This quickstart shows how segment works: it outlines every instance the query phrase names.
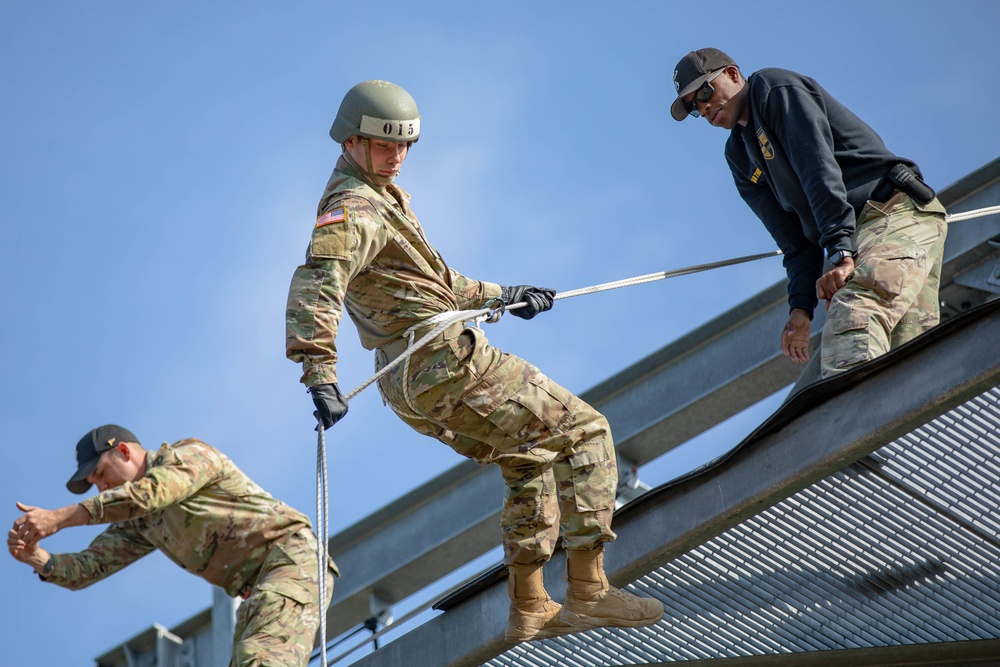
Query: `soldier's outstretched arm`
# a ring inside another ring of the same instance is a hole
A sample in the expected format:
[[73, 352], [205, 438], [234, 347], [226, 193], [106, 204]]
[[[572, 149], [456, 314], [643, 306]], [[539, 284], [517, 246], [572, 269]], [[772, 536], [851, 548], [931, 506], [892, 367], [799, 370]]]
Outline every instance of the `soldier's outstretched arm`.
[[90, 515], [82, 505], [78, 504], [52, 510], [32, 506], [17, 502], [17, 507], [25, 513], [15, 520], [12, 532], [27, 546], [35, 545], [41, 539], [54, 534], [67, 527], [89, 524]]

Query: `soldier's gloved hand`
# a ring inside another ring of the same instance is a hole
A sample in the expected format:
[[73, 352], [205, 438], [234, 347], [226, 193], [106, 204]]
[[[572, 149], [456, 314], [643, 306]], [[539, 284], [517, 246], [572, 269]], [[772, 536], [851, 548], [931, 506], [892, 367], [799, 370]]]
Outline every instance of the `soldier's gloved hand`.
[[310, 390], [316, 409], [313, 414], [323, 425], [324, 429], [328, 429], [345, 416], [348, 410], [348, 405], [336, 383], [332, 383], [313, 386]]
[[539, 313], [551, 309], [556, 291], [549, 288], [541, 288], [525, 285], [517, 286], [502, 286], [502, 299], [506, 305], [524, 302], [528, 305], [508, 311], [513, 315], [529, 321]]

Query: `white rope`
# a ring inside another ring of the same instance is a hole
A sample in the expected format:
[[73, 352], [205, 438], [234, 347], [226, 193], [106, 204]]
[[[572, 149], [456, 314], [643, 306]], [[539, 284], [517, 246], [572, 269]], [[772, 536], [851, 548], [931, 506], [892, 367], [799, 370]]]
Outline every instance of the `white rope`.
[[[337, 661], [380, 636], [390, 628], [405, 621], [432, 605], [422, 606], [377, 632], [357, 646], [327, 664], [326, 657], [326, 611], [324, 607], [326, 587], [325, 566], [327, 558], [328, 501], [327, 490], [327, 467], [324, 430], [320, 424], [317, 449], [317, 537], [322, 546], [318, 548], [320, 580], [320, 605], [321, 610], [320, 635], [322, 658], [324, 667]], [[425, 346], [456, 322], [487, 321], [496, 311], [488, 309], [449, 311], [438, 314], [411, 327], [404, 332], [409, 341], [407, 348], [397, 357], [344, 397], [346, 403], [401, 363], [407, 362], [413, 353]], [[781, 250], [769, 252], [665, 271], [563, 292], [555, 294], [554, 300], [558, 300], [652, 282], [781, 255]], [[1000, 213], [1000, 205], [946, 216], [946, 222], [951, 223]], [[414, 343], [415, 331], [429, 326], [434, 327]], [[408, 405], [413, 409], [407, 390], [408, 383], [404, 380], [404, 397]], [[507, 306], [504, 310], [512, 310], [526, 306], [525, 301]]]
[[590, 287], [567, 291], [556, 295], [555, 299], [567, 298], [656, 281], [679, 276], [710, 270], [723, 267], [782, 255], [780, 249], [776, 251], [687, 267], [670, 271], [660, 272], [602, 284]]
[[[415, 342], [410, 344], [401, 354], [345, 396], [347, 402], [405, 360], [416, 351], [425, 346], [454, 323], [474, 321], [478, 323], [486, 320], [494, 311], [488, 308], [477, 310], [447, 311], [431, 317], [409, 328], [403, 335], [409, 336], [419, 329], [432, 325], [437, 325]], [[752, 261], [778, 256], [782, 254], [779, 250], [765, 253], [698, 265], [631, 278], [563, 292], [555, 294], [554, 300], [558, 300], [646, 283]], [[513, 310], [526, 306], [525, 301], [506, 306], [505, 311]]]
[[1000, 206], [993, 206], [955, 214], [950, 214], [946, 215], [946, 222], [950, 223], [962, 221], [994, 214], [1000, 213]]
[[327, 540], [329, 511], [328, 504], [327, 463], [325, 441], [325, 430], [320, 419], [318, 424], [317, 455], [317, 560], [319, 600], [321, 651], [322, 665], [326, 665], [326, 621], [327, 573], [328, 545]]

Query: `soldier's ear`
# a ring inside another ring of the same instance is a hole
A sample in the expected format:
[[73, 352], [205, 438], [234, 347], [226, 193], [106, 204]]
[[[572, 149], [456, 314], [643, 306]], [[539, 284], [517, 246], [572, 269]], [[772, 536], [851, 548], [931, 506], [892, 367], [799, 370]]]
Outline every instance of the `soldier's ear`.
[[131, 458], [132, 454], [131, 450], [125, 442], [119, 442], [116, 447], [117, 450], [121, 455], [127, 463]]

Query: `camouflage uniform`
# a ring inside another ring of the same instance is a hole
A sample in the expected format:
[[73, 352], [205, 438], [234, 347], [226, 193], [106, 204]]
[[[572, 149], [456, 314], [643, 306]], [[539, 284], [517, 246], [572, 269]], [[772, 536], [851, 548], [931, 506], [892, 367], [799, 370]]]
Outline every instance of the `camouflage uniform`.
[[[402, 364], [379, 381], [383, 396], [401, 418], [419, 432], [442, 441], [464, 456], [500, 467], [506, 487], [502, 523], [506, 564], [543, 563], [552, 553], [561, 526], [566, 549], [587, 550], [616, 537], [610, 528], [618, 472], [610, 430], [605, 417], [523, 360], [491, 347], [480, 329], [466, 329], [457, 323], [411, 357], [408, 377]], [[380, 366], [398, 356], [406, 347], [404, 332], [415, 326], [416, 339], [428, 331], [418, 325], [433, 315], [452, 310], [477, 309], [501, 294], [501, 285], [471, 280], [450, 269], [428, 242], [409, 204], [409, 195], [393, 183], [377, 189], [342, 155], [319, 204], [318, 218], [304, 264], [296, 270], [290, 288], [286, 318], [287, 357], [303, 364], [303, 382], [308, 386], [336, 382], [334, 341], [342, 311], [346, 308], [357, 328], [364, 348], [376, 349]]]
[[[224, 589], [229, 595], [247, 598], [239, 612], [232, 665], [306, 665], [318, 627], [316, 560], [316, 540], [306, 516], [272, 497], [238, 469], [228, 457], [200, 440], [188, 439], [146, 454], [147, 471], [143, 478], [103, 492], [80, 503], [91, 515], [91, 524], [111, 523], [82, 553], [52, 555], [53, 571], [44, 580], [76, 591], [93, 584], [157, 549], [183, 568]], [[329, 574], [337, 575], [336, 566], [330, 561]]]
[[868, 202], [858, 219], [854, 240], [856, 255], [854, 272], [846, 285], [834, 294], [822, 336], [822, 367], [824, 377], [847, 370], [855, 365], [874, 358], [914, 338], [939, 322], [939, 303], [938, 294], [946, 233], [945, 210], [937, 198], [922, 206], [900, 191], [886, 202]]

